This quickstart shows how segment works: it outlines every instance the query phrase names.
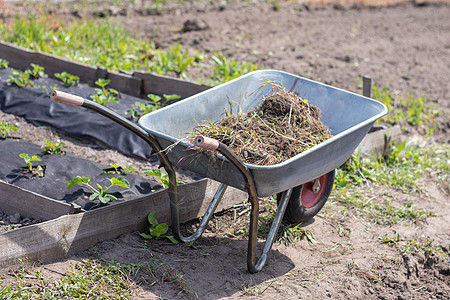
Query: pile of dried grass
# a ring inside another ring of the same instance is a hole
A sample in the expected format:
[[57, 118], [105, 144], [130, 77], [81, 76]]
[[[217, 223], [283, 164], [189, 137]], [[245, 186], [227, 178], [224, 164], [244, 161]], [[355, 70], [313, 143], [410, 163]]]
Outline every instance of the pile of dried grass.
[[228, 146], [233, 152], [245, 162], [258, 165], [272, 165], [282, 162], [320, 143], [331, 137], [329, 130], [320, 120], [321, 114], [320, 109], [308, 103], [308, 101], [275, 84], [277, 91], [265, 97], [261, 105], [244, 116], [229, 115], [215, 124], [199, 125], [193, 130], [198, 134], [216, 139]]

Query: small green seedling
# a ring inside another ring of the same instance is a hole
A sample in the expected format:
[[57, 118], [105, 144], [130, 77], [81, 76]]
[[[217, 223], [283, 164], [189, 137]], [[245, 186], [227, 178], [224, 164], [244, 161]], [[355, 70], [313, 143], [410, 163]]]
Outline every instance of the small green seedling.
[[36, 64], [31, 63], [32, 70], [28, 69], [24, 72], [29, 74], [30, 78], [35, 79], [43, 78], [47, 78], [49, 76], [44, 72], [45, 68], [41, 66]]
[[47, 140], [44, 139], [44, 142], [48, 145], [44, 145], [40, 147], [45, 150], [45, 152], [49, 154], [64, 155], [65, 153], [66, 152], [62, 150], [62, 147], [66, 144], [58, 141], [56, 142], [51, 142]]
[[148, 94], [147, 97], [151, 100], [152, 100], [156, 108], [156, 110], [161, 108], [169, 101], [179, 99], [182, 97], [176, 94], [163, 94], [163, 96], [165, 99], [164, 101], [160, 101], [163, 99], [161, 97], [155, 94]]
[[139, 108], [137, 109], [128, 110], [124, 113], [128, 114], [132, 114], [132, 118], [139, 118], [148, 113], [150, 113], [161, 108], [169, 101], [179, 99], [182, 97], [180, 96], [175, 94], [171, 94], [169, 95], [165, 94], [162, 96], [166, 99], [163, 101], [161, 101], [161, 97], [155, 94], [148, 94], [147, 97], [152, 101], [151, 103], [147, 102], [137, 102], [133, 103]]
[[150, 239], [154, 238], [157, 239], [161, 238], [165, 238], [169, 239], [172, 243], [176, 244], [180, 243], [172, 236], [163, 235], [168, 231], [168, 225], [165, 223], [158, 223], [155, 216], [157, 212], [153, 211], [148, 214], [147, 219], [150, 225], [149, 230], [149, 234], [145, 233], [142, 233], [139, 235], [145, 239]]
[[74, 75], [72, 75], [66, 72], [61, 72], [63, 73], [55, 73], [54, 76], [62, 81], [64, 86], [67, 87], [78, 85], [80, 79], [78, 76]]
[[164, 188], [168, 188], [169, 184], [169, 181], [168, 174], [158, 169], [147, 169], [142, 172], [145, 174], [155, 176], [159, 178], [159, 181], [162, 187]]
[[43, 177], [44, 175], [44, 169], [42, 166], [38, 165], [34, 167], [32, 166], [32, 162], [35, 161], [39, 161], [43, 160], [37, 155], [33, 155], [31, 158], [29, 154], [25, 153], [21, 153], [19, 156], [24, 160], [28, 167], [28, 171], [32, 173], [35, 171], [39, 177]]
[[17, 85], [17, 86], [22, 88], [27, 87], [33, 87], [34, 83], [30, 80], [30, 74], [25, 72], [23, 72], [20, 70], [13, 70], [9, 73], [12, 75], [8, 77], [7, 82], [10, 83]]
[[119, 103], [120, 101], [119, 97], [119, 93], [117, 90], [110, 88], [107, 89], [106, 86], [110, 83], [110, 79], [104, 79], [100, 78], [94, 83], [98, 86], [102, 88], [96, 88], [96, 94], [91, 95], [90, 98], [96, 102], [104, 106], [106, 103], [111, 102]]
[[119, 165], [115, 163], [111, 163], [110, 166], [114, 168], [114, 170], [109, 170], [101, 172], [107, 174], [111, 174], [115, 173], [118, 174], [122, 174], [122, 175], [126, 173], [126, 172], [137, 171], [135, 172], [139, 171], [135, 168], [133, 167], [126, 168]]
[[[169, 186], [169, 178], [168, 174], [158, 169], [147, 169], [143, 171], [144, 174], [151, 175], [155, 176], [159, 178], [159, 182], [163, 188], [168, 188]], [[177, 184], [184, 184], [184, 182], [178, 181], [177, 180]]]
[[110, 188], [114, 186], [119, 186], [128, 189], [131, 187], [128, 181], [122, 177], [112, 178], [108, 179], [111, 183], [110, 187], [105, 188], [98, 184], [97, 185], [98, 189], [89, 184], [93, 179], [94, 177], [87, 178], [83, 176], [78, 176], [68, 182], [68, 188], [71, 189], [74, 185], [79, 183], [85, 185], [93, 192], [88, 199], [92, 201], [98, 198], [100, 202], [105, 204], [112, 200], [118, 200], [115, 196], [107, 193]]
[[9, 64], [9, 62], [7, 60], [0, 58], [0, 69], [4, 69], [8, 68]]
[[0, 130], [1, 138], [4, 139], [9, 136], [11, 131], [16, 132], [18, 129], [18, 127], [10, 124], [11, 123], [5, 122], [1, 122], [0, 125]]

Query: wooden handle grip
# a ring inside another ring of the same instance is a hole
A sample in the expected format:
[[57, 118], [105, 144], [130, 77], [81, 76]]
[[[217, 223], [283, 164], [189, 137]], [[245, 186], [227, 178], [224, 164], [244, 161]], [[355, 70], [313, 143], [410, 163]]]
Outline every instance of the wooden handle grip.
[[51, 100], [57, 102], [72, 106], [82, 106], [84, 102], [84, 98], [71, 94], [59, 91], [53, 90], [50, 94]]
[[208, 137], [206, 137], [199, 135], [200, 136], [196, 136], [194, 141], [194, 145], [200, 147], [204, 149], [216, 151], [219, 146], [219, 141], [216, 140]]

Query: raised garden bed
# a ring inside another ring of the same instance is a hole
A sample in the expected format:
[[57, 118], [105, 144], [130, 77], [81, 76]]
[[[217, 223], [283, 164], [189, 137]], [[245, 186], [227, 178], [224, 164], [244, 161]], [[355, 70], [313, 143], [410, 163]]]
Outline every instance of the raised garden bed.
[[[143, 230], [147, 227], [146, 215], [155, 209], [160, 222], [170, 223], [169, 200], [166, 189], [152, 194], [151, 189], [158, 183], [152, 183], [137, 177], [133, 184], [136, 190], [122, 194], [119, 190], [114, 192], [121, 196], [115, 204], [91, 209], [82, 189], [78, 188], [67, 192], [67, 181], [78, 175], [93, 176], [106, 180], [110, 174], [100, 174], [107, 167], [88, 162], [89, 168], [82, 167], [83, 171], [92, 170], [93, 175], [81, 173], [51, 178], [51, 165], [67, 165], [59, 161], [63, 158], [46, 158], [45, 162], [48, 178], [27, 178], [14, 171], [24, 167], [18, 152], [26, 152], [16, 150], [11, 161], [12, 167], [2, 173], [5, 179], [0, 182], [0, 209], [9, 214], [20, 213], [23, 217], [43, 220], [43, 222], [20, 228], [0, 234], [0, 270], [19, 263], [19, 258], [28, 258], [44, 262], [51, 261], [87, 248], [99, 241], [115, 238], [121, 234], [137, 230]], [[95, 92], [94, 88], [81, 84], [75, 87], [65, 88], [55, 79], [38, 79], [34, 88], [19, 88], [6, 83], [11, 70], [0, 70], [0, 79], [2, 86], [0, 93], [0, 109], [5, 112], [15, 114], [36, 125], [52, 126], [73, 135], [89, 139], [99, 145], [108, 145], [128, 155], [144, 158], [153, 161], [150, 148], [131, 133], [99, 115], [83, 109], [75, 109], [51, 101], [47, 94], [51, 87], [58, 86], [59, 90], [70, 92], [87, 98]], [[8, 48], [7, 59], [12, 57], [17, 67], [28, 68], [34, 57], [44, 55], [42, 61], [47, 63], [53, 73], [67, 70], [54, 68], [60, 63], [64, 66], [73, 65], [81, 70], [95, 69], [98, 76], [111, 78], [111, 87], [123, 87], [125, 91], [135, 82], [139, 82], [139, 92], [133, 95], [141, 97], [146, 93], [162, 94], [163, 90], [158, 82], [172, 83], [172, 87], [182, 86], [182, 89], [172, 88], [165, 93], [175, 93], [179, 90], [182, 97], [199, 91], [205, 88], [174, 80], [150, 74], [142, 75], [139, 80], [132, 76], [113, 73], [64, 60], [37, 52], [19, 49], [19, 55], [14, 55], [14, 47], [0, 43], [0, 48]], [[219, 184], [210, 180], [202, 179], [180, 186], [179, 191], [181, 204], [180, 209], [180, 221], [187, 221], [201, 216]], [[235, 189], [229, 189], [218, 207], [218, 211], [244, 200], [248, 195]], [[142, 100], [122, 93], [121, 102], [107, 104], [110, 108], [123, 115], [126, 110], [135, 107], [133, 102]], [[5, 140], [0, 145], [0, 151], [12, 152], [2, 145], [17, 143], [19, 141]], [[30, 155], [42, 152], [39, 146], [30, 146]], [[84, 81], [92, 84], [95, 80], [90, 70], [88, 79]], [[63, 159], [78, 160], [69, 154]], [[131, 82], [122, 85], [117, 78]], [[56, 186], [60, 184], [59, 192], [49, 187]], [[29, 190], [31, 185], [38, 190]], [[13, 180], [12, 184], [7, 180]]]
[[[38, 223], [28, 222], [29, 226], [11, 226], [11, 230], [0, 233], [0, 269], [4, 269], [20, 263], [19, 259], [29, 258], [33, 261], [47, 262], [81, 251], [100, 241], [117, 237], [121, 234], [139, 230], [145, 230], [147, 226], [147, 214], [151, 211], [156, 211], [159, 221], [170, 224], [169, 199], [166, 190], [162, 189], [158, 182], [151, 181], [133, 173], [119, 174], [131, 184], [129, 189], [114, 187], [109, 191], [118, 199], [105, 205], [88, 199], [88, 191], [79, 184], [68, 190], [67, 183], [76, 176], [94, 177], [93, 185], [109, 183], [109, 178], [118, 176], [113, 173], [102, 173], [106, 171], [113, 171], [111, 167], [76, 157], [69, 153], [63, 156], [44, 154], [40, 146], [17, 139], [0, 139], [0, 154], [5, 162], [0, 168], [0, 211], [8, 215], [42, 221]], [[2, 69], [0, 73], [0, 107], [2, 111], [22, 117], [36, 126], [51, 126], [72, 135], [87, 139], [100, 146], [107, 145], [127, 155], [149, 160], [150, 167], [157, 168], [158, 164], [151, 154], [151, 148], [135, 136], [109, 120], [91, 112], [75, 109], [50, 101], [47, 92], [56, 87], [60, 90], [74, 93], [87, 98], [95, 92], [94, 88], [81, 84], [68, 88], [63, 87], [62, 82], [49, 78], [33, 80], [34, 87], [21, 88], [7, 82], [12, 69]], [[184, 222], [202, 216], [219, 183], [197, 177], [190, 177], [180, 188], [180, 221]], [[120, 93], [121, 102], [106, 104], [123, 116], [126, 110], [136, 108], [134, 102], [143, 100]], [[222, 210], [244, 200], [247, 195], [235, 189], [229, 188], [217, 210]], [[27, 172], [25, 161], [18, 155], [22, 153], [42, 156], [42, 161], [32, 161], [33, 166], [38, 164], [44, 167], [44, 177]]]

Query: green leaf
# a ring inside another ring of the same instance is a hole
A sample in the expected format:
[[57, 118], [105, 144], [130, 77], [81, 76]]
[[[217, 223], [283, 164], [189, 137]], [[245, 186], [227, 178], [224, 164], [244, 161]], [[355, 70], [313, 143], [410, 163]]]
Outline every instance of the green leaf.
[[149, 94], [146, 96], [154, 102], [159, 102], [161, 99], [161, 97], [155, 94]]
[[112, 178], [110, 179], [111, 183], [111, 186], [118, 186], [126, 188], [130, 188], [130, 185], [128, 181], [122, 177], [117, 177], [119, 178]]
[[159, 178], [163, 177], [162, 176], [162, 171], [158, 169], [147, 169], [143, 171], [144, 173], [144, 174], [156, 176]]
[[26, 153], [22, 153], [19, 155], [23, 160], [24, 158], [24, 160], [28, 165], [28, 161], [29, 163], [31, 160], [30, 156]]
[[31, 161], [42, 161], [41, 157], [37, 156], [38, 155], [33, 155], [31, 159]]
[[156, 216], [156, 211], [153, 211], [149, 213], [147, 217], [149, 223], [153, 226], [155, 226], [159, 224], [157, 220], [156, 219], [155, 214]]
[[106, 196], [113, 200], [117, 200], [117, 197], [113, 196], [115, 195], [110, 194], [106, 194]]
[[68, 187], [69, 189], [73, 187], [74, 185], [78, 183], [82, 183], [83, 181], [81, 177], [79, 176], [76, 177], [72, 179], [72, 180], [68, 182]]
[[109, 202], [111, 198], [110, 196], [112, 195], [108, 194], [104, 195], [106, 196], [99, 195], [99, 199], [101, 203], [105, 203], [104, 204]]
[[172, 236], [163, 236], [168, 239], [174, 244], [178, 244], [179, 243], [178, 240], [177, 240]]
[[153, 237], [149, 234], [143, 233], [139, 233], [141, 234], [139, 235], [145, 239], [152, 239]]
[[172, 94], [166, 95], [168, 94], [163, 94], [164, 97], [167, 101], [179, 99], [181, 98], [181, 96], [176, 94]]
[[90, 199], [91, 201], [96, 199], [96, 198], [100, 196], [100, 194], [98, 193], [94, 193], [89, 197], [89, 201]]
[[150, 229], [150, 234], [155, 237], [158, 238], [162, 235], [166, 233], [168, 229], [168, 225], [166, 223], [162, 223], [155, 226], [155, 227]]

